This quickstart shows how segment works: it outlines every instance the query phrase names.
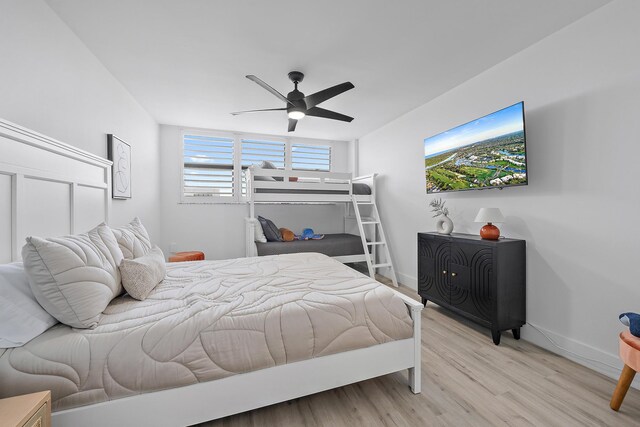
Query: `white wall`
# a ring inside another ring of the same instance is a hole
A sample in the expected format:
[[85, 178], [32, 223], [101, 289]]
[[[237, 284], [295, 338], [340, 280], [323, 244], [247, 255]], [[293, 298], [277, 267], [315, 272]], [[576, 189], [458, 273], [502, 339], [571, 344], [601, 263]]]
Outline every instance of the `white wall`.
[[106, 133], [114, 133], [132, 145], [132, 199], [124, 201], [114, 200], [112, 204], [112, 225], [124, 224], [137, 215], [141, 217], [154, 240], [159, 239], [160, 227], [158, 125], [47, 5], [41, 0], [3, 0], [0, 4], [0, 117], [106, 158]]
[[[430, 102], [360, 139], [359, 172], [364, 174], [376, 171], [384, 174], [379, 191], [381, 211], [401, 282], [416, 287], [416, 232], [435, 230], [428, 204], [435, 196], [426, 196], [423, 169], [423, 139], [521, 100], [525, 100], [530, 183], [528, 187], [443, 194], [458, 232], [477, 233], [481, 225], [472, 222], [479, 207], [500, 207], [507, 221], [501, 228], [504, 236], [527, 239], [527, 321], [546, 331], [550, 337], [568, 350], [597, 361], [577, 360], [609, 375], [618, 376], [617, 335], [622, 329], [617, 316], [624, 311], [640, 311], [640, 220], [640, 190], [638, 183], [637, 161], [640, 157], [640, 58], [638, 54], [640, 1], [622, 0], [613, 2]], [[569, 357], [573, 356], [554, 347], [534, 329], [528, 326], [523, 329], [523, 337]]]
[[[180, 204], [180, 197], [182, 186], [181, 168], [183, 128], [174, 126], [160, 125], [162, 209], [162, 249], [168, 255], [174, 243], [176, 251], [199, 250], [204, 251], [207, 259], [221, 259], [245, 256], [245, 230], [244, 219], [248, 214], [248, 204]], [[298, 233], [304, 228], [309, 227], [320, 233], [334, 233], [343, 231], [344, 205], [258, 205], [256, 209], [256, 214], [272, 219], [278, 227], [286, 227]], [[333, 170], [337, 172], [349, 171], [348, 142], [325, 142], [332, 146], [332, 156]]]

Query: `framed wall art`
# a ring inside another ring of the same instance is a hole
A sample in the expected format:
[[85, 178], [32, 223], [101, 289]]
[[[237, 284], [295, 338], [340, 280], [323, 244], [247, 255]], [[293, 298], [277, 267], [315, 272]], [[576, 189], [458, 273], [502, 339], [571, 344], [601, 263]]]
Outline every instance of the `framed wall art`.
[[131, 199], [131, 146], [123, 140], [112, 134], [107, 134], [107, 149], [108, 159], [113, 162], [112, 171], [112, 199]]

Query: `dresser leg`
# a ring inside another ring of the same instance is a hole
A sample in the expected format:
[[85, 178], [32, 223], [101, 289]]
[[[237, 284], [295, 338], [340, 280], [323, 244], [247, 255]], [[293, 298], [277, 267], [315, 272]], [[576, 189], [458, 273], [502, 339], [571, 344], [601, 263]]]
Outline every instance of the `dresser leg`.
[[499, 345], [500, 344], [501, 332], [498, 330], [493, 330], [491, 331], [492, 335], [492, 338], [495, 345]]
[[520, 328], [515, 328], [511, 330], [513, 331], [512, 332], [514, 339], [519, 340], [520, 338]]
[[428, 300], [426, 298], [422, 297], [421, 300], [423, 305], [426, 307], [427, 303]]

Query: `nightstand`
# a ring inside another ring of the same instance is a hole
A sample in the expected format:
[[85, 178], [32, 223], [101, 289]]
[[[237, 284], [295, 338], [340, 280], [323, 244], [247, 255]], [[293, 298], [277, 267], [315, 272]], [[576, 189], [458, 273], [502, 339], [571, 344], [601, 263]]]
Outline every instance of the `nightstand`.
[[2, 399], [0, 399], [0, 425], [8, 427], [51, 427], [51, 395], [50, 391], [44, 391], [35, 393]]

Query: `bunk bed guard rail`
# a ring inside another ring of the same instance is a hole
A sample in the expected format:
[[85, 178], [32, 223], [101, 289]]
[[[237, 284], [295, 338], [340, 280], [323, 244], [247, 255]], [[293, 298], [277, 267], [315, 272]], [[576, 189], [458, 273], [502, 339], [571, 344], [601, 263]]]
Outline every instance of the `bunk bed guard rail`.
[[350, 200], [352, 193], [352, 173], [293, 170], [265, 169], [252, 166], [247, 169], [247, 194], [249, 201], [260, 202], [279, 202], [283, 203], [290, 202], [344, 202]]

